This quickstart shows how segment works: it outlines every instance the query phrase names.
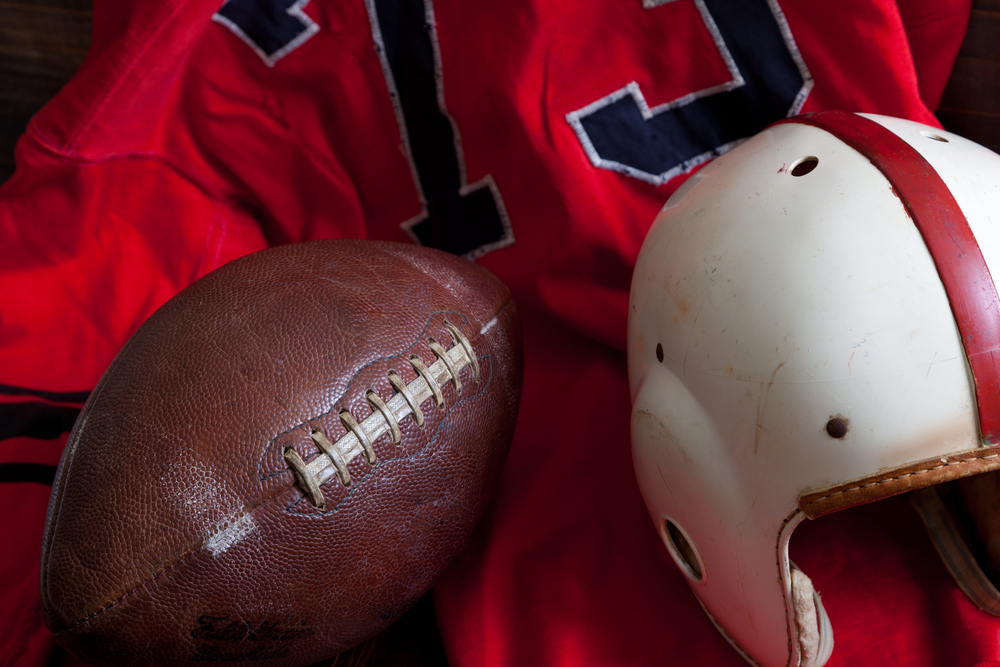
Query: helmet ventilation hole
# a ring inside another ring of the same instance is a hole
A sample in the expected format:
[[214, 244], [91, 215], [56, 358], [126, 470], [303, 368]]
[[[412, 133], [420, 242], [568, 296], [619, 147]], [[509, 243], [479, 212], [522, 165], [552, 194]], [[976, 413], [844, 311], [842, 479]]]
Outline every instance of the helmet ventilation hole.
[[663, 362], [664, 356], [662, 345], [659, 343], [657, 343], [656, 350], [656, 355], [658, 362]]
[[846, 419], [837, 416], [829, 419], [826, 425], [825, 429], [828, 435], [833, 438], [840, 439], [844, 438], [847, 434], [848, 430], [848, 423]]
[[661, 529], [662, 537], [670, 554], [678, 566], [688, 578], [697, 583], [704, 582], [704, 570], [702, 560], [693, 543], [682, 528], [668, 517], [662, 517], [661, 522]]
[[931, 132], [921, 130], [920, 134], [925, 137], [939, 142], [948, 143], [949, 141], [947, 138]]
[[818, 165], [819, 159], [814, 156], [807, 156], [796, 161], [789, 170], [792, 176], [799, 177], [806, 175], [815, 169]]

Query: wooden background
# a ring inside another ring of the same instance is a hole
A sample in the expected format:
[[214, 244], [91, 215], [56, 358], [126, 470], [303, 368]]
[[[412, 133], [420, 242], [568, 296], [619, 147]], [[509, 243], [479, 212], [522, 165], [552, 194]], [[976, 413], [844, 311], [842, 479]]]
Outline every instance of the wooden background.
[[1000, 5], [996, 0], [974, 0], [971, 20], [963, 43], [937, 112], [937, 116], [946, 129], [973, 140], [1000, 153]]
[[15, 142], [23, 132], [30, 117], [59, 90], [74, 73], [82, 62], [90, 43], [91, 0], [0, 0], [0, 182], [7, 180], [14, 170], [13, 153]]
[[[83, 60], [90, 43], [91, 0], [0, 0], [0, 184], [14, 172], [13, 147], [32, 115], [55, 94], [75, 72]], [[1000, 152], [1000, 8], [995, 0], [974, 0], [973, 17], [937, 114], [946, 128]], [[440, 667], [447, 664], [429, 600], [425, 599], [382, 635], [328, 662], [328, 667], [369, 667], [377, 665], [391, 665], [397, 667]], [[61, 663], [61, 654], [56, 654], [52, 663]]]

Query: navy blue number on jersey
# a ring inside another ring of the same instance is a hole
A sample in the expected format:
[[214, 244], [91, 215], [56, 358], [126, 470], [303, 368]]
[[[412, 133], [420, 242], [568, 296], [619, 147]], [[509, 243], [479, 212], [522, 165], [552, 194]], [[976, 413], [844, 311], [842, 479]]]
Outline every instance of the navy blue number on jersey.
[[318, 26], [302, 10], [309, 0], [228, 0], [213, 17], [213, 20], [225, 26], [247, 44], [270, 66], [302, 44], [318, 31]]
[[[395, 111], [403, 143], [420, 202], [420, 214], [400, 225], [415, 242], [472, 258], [513, 243], [513, 234], [499, 190], [493, 178], [489, 174], [471, 184], [467, 180], [458, 127], [447, 111], [444, 102], [441, 68], [433, 10], [430, 0], [365, 0], [373, 36]], [[310, 38], [320, 28], [301, 10], [309, 0], [228, 0], [212, 19], [225, 26], [253, 49], [269, 67]]]
[[457, 124], [448, 113], [444, 102], [442, 72], [431, 0], [368, 0], [368, 8], [376, 49], [380, 58], [420, 201], [421, 213], [400, 225], [417, 243], [473, 258], [512, 243], [514, 239], [499, 190], [490, 174], [470, 184], [467, 180]]
[[[605, 97], [566, 116], [594, 166], [616, 171], [658, 185], [722, 153], [781, 118], [798, 113], [812, 85], [812, 79], [799, 53], [776, 0], [693, 0], [731, 75], [729, 82], [705, 89], [653, 108], [648, 107], [638, 85], [633, 82]], [[676, 0], [643, 0], [646, 11], [663, 11], [659, 6]]]
[[[635, 81], [566, 116], [592, 164], [659, 185], [726, 151], [778, 119], [799, 112], [813, 82], [798, 51], [777, 0], [693, 0], [730, 74], [730, 80], [650, 109]], [[366, 0], [372, 32], [419, 198], [421, 213], [400, 225], [416, 242], [473, 258], [515, 241], [500, 192], [490, 174], [471, 184], [467, 180], [458, 126], [448, 113], [444, 99], [442, 69], [431, 0]], [[308, 0], [229, 0], [212, 19], [229, 27], [271, 66], [319, 30], [302, 10]], [[658, 6], [684, 0], [643, 0], [644, 11], [665, 11]]]

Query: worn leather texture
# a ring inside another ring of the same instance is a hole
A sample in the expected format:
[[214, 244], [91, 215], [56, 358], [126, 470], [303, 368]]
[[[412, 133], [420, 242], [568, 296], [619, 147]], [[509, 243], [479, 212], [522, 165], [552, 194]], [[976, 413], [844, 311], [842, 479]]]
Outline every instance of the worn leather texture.
[[[99, 664], [173, 664], [205, 662], [306, 665], [346, 649], [382, 630], [424, 594], [466, 544], [498, 480], [514, 430], [520, 397], [522, 358], [517, 312], [508, 290], [486, 270], [462, 258], [416, 246], [369, 241], [320, 241], [273, 248], [232, 262], [191, 285], [149, 318], [117, 356], [80, 415], [57, 471], [45, 529], [41, 566], [41, 591], [46, 623], [66, 649]], [[405, 417], [399, 446], [385, 434], [374, 442], [376, 466], [357, 455], [349, 465], [352, 484], [347, 489], [335, 475], [322, 485], [326, 508], [315, 508], [297, 485], [281, 454], [293, 446], [307, 462], [320, 454], [309, 433], [319, 427], [333, 442], [346, 433], [337, 414], [345, 407], [361, 422], [371, 411], [364, 394], [370, 387], [386, 400], [394, 393], [386, 375], [393, 369], [408, 383], [417, 376], [407, 359], [415, 354], [429, 366], [435, 359], [427, 338], [451, 347], [446, 318], [470, 340], [481, 367], [478, 383], [468, 365], [461, 370], [462, 394], [443, 382], [444, 409], [425, 401], [423, 429]]]
[[882, 470], [872, 475], [801, 494], [798, 500], [799, 509], [810, 518], [814, 519], [843, 509], [880, 500], [903, 493], [951, 481], [969, 478], [1000, 469], [1000, 459], [997, 455], [998, 447], [976, 449], [940, 456]]

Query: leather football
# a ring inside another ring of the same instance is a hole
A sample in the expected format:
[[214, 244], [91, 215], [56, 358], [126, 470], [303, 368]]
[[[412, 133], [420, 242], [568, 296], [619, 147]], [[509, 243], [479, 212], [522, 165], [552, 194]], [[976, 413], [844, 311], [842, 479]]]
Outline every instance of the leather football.
[[63, 647], [96, 664], [254, 663], [264, 665], [308, 665], [347, 649], [382, 630], [424, 594], [465, 546], [499, 479], [517, 420], [523, 364], [517, 311], [507, 288], [486, 270], [462, 258], [418, 246], [370, 241], [318, 241], [274, 248], [239, 259], [196, 281], [154, 313], [125, 345], [91, 395], [70, 436], [53, 485], [42, 550], [41, 591], [45, 621]]

